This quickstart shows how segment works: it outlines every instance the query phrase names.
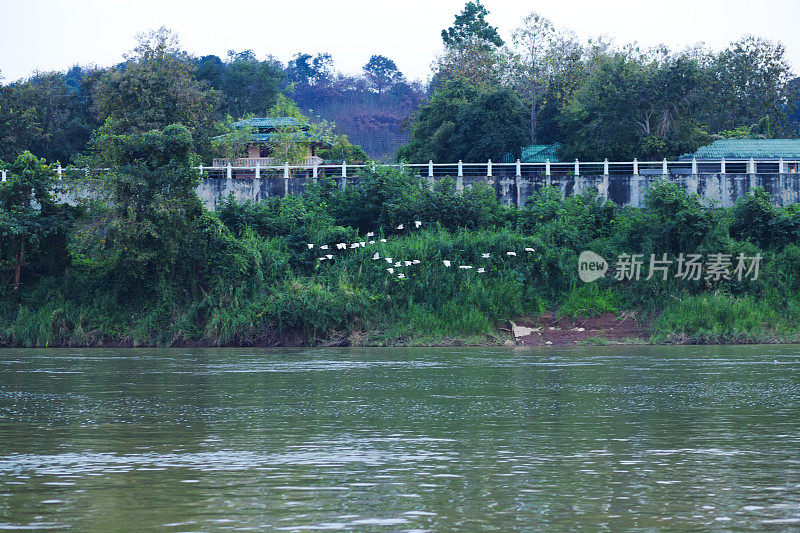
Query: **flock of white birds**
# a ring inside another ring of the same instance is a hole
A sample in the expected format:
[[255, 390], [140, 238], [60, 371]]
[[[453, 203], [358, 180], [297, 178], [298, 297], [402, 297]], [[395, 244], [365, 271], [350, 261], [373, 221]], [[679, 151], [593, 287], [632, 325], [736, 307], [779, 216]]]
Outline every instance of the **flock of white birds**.
[[[372, 257], [373, 260], [378, 261], [382, 259], [390, 265], [385, 270], [393, 277], [396, 272], [397, 279], [406, 279], [407, 277], [405, 273], [398, 270], [405, 267], [410, 267], [421, 264], [421, 261], [417, 259], [409, 260], [396, 260], [391, 257], [381, 257], [380, 253], [376, 252]], [[333, 249], [344, 250], [361, 248], [379, 243], [386, 243], [388, 239], [382, 238], [377, 240], [368, 240], [349, 243], [341, 242], [334, 245], [322, 245], [318, 246], [312, 242], [306, 244], [309, 250], [316, 248], [322, 251], [328, 251]], [[477, 273], [486, 273], [486, 267], [475, 267], [472, 265], [454, 265], [451, 260], [442, 260], [443, 265], [448, 268], [457, 266], [458, 269], [469, 270], [475, 268]], [[318, 257], [319, 262], [333, 259], [335, 255], [327, 253]], [[481, 256], [485, 260], [491, 258], [491, 253], [482, 253]], [[416, 229], [422, 226], [422, 222], [417, 220], [413, 222]], [[505, 254], [510, 257], [516, 257], [517, 253], [513, 251], [509, 251]], [[395, 228], [399, 231], [403, 231], [405, 228], [404, 224], [400, 224]], [[525, 247], [525, 252], [535, 252], [535, 248]], [[367, 238], [374, 237], [374, 232], [365, 233]]]

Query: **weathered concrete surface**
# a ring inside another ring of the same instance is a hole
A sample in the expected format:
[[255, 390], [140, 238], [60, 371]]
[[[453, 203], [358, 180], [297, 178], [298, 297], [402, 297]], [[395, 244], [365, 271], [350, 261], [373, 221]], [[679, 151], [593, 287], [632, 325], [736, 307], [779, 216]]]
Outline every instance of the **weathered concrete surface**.
[[[647, 188], [654, 182], [665, 178], [661, 176], [631, 175], [574, 175], [547, 176], [543, 174], [532, 176], [465, 176], [455, 178], [457, 191], [480, 184], [491, 187], [504, 205], [524, 206], [528, 198], [538, 190], [547, 185], [557, 188], [564, 198], [588, 189], [594, 189], [602, 196], [622, 206], [642, 207]], [[800, 174], [704, 174], [672, 176], [666, 178], [681, 185], [689, 192], [698, 194], [705, 205], [728, 207], [756, 186], [762, 186], [771, 194], [773, 203], [784, 206], [800, 201]], [[282, 197], [288, 195], [301, 194], [313, 177], [281, 177], [271, 176], [259, 178], [241, 178], [209, 177], [204, 179], [197, 188], [198, 195], [210, 210], [231, 195], [239, 202], [258, 202], [270, 197]], [[357, 183], [357, 177], [339, 178], [334, 179], [340, 188]]]

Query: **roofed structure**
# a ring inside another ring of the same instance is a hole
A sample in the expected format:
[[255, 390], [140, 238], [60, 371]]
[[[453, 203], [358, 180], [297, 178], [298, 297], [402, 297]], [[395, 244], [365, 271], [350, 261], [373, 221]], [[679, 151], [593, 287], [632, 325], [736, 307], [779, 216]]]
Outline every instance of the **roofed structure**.
[[794, 160], [800, 159], [800, 139], [722, 139], [700, 148], [693, 154], [684, 154], [680, 159], [689, 159], [693, 157], [699, 160], [738, 159], [771, 160], [783, 159]]
[[524, 163], [544, 163], [549, 159], [550, 162], [560, 162], [557, 153], [561, 145], [560, 143], [555, 143], [546, 145], [540, 144], [534, 145], [530, 145], [522, 149], [520, 161]]
[[309, 152], [303, 163], [308, 165], [316, 163], [320, 164], [324, 161], [316, 155], [316, 150], [321, 147], [329, 147], [330, 143], [324, 140], [318, 135], [311, 132], [309, 124], [293, 117], [255, 117], [238, 121], [231, 124], [231, 128], [238, 129], [247, 128], [251, 130], [248, 141], [247, 152], [247, 157], [229, 161], [222, 159], [214, 159], [214, 166], [224, 166], [229, 163], [235, 166], [274, 165], [283, 163], [269, 156], [269, 144], [276, 142], [286, 142], [309, 143]]

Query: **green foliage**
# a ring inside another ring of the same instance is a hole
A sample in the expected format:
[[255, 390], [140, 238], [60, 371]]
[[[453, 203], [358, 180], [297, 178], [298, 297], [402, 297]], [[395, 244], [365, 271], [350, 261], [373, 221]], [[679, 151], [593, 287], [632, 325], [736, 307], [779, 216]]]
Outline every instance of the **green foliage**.
[[797, 313], [792, 316], [782, 315], [766, 301], [747, 296], [739, 297], [723, 294], [705, 295], [688, 297], [670, 304], [652, 325], [657, 340], [692, 341], [700, 343], [758, 341], [769, 341], [771, 335], [796, 329]]
[[559, 307], [558, 316], [579, 317], [590, 317], [597, 316], [607, 313], [619, 313], [622, 302], [620, 296], [610, 288], [602, 289], [596, 284], [588, 284], [582, 283], [579, 285], [574, 285], [567, 295], [563, 304]]
[[456, 47], [468, 40], [475, 39], [485, 42], [487, 45], [502, 46], [504, 43], [495, 27], [489, 25], [485, 19], [489, 13], [487, 9], [481, 4], [480, 0], [474, 0], [466, 3], [461, 13], [455, 16], [453, 26], [441, 31], [442, 40], [447, 47]]
[[[43, 161], [27, 151], [18, 156], [10, 168], [7, 181], [0, 184], [0, 235], [2, 239], [0, 246], [0, 272], [5, 273], [0, 289], [0, 295], [11, 292], [18, 297], [23, 282], [31, 264], [30, 257], [41, 257], [41, 263], [34, 263], [34, 270], [46, 271], [60, 262], [58, 249], [52, 250], [47, 246], [59, 243], [71, 221], [68, 209], [56, 204], [53, 195], [55, 183], [54, 171]], [[4, 281], [10, 279], [10, 287]]]
[[434, 94], [430, 102], [422, 106], [415, 117], [409, 143], [398, 151], [397, 159], [415, 163], [440, 162], [500, 160], [508, 153], [518, 153], [528, 140], [528, 134], [524, 108], [519, 98], [506, 88], [481, 92], [461, 79], [447, 83], [443, 89]]
[[95, 105], [98, 114], [105, 119], [110, 119], [115, 133], [142, 133], [154, 129], [162, 129], [173, 123], [181, 124], [195, 132], [201, 132], [211, 126], [220, 98], [218, 91], [204, 87], [194, 77], [195, 66], [186, 53], [180, 50], [176, 37], [163, 26], [159, 30], [139, 35], [139, 42], [130, 59], [122, 67], [112, 69], [106, 73], [97, 85]]
[[601, 60], [565, 110], [562, 121], [567, 137], [561, 148], [565, 159], [579, 158], [599, 161], [606, 157], [618, 160], [629, 160], [637, 157], [650, 160], [671, 157], [695, 150], [707, 140], [693, 112], [698, 105], [698, 100], [704, 78], [696, 61], [681, 56], [660, 61], [640, 59], [621, 53]]

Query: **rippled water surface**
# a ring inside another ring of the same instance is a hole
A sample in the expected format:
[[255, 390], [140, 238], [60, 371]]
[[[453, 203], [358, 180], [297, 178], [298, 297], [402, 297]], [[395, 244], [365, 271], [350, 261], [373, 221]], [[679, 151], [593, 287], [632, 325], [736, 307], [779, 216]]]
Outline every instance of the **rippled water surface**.
[[348, 530], [603, 529], [800, 529], [800, 346], [759, 346], [755, 347], [611, 347], [564, 350], [464, 349], [142, 350], [0, 350], [0, 528], [69, 528], [80, 530], [344, 529]]

